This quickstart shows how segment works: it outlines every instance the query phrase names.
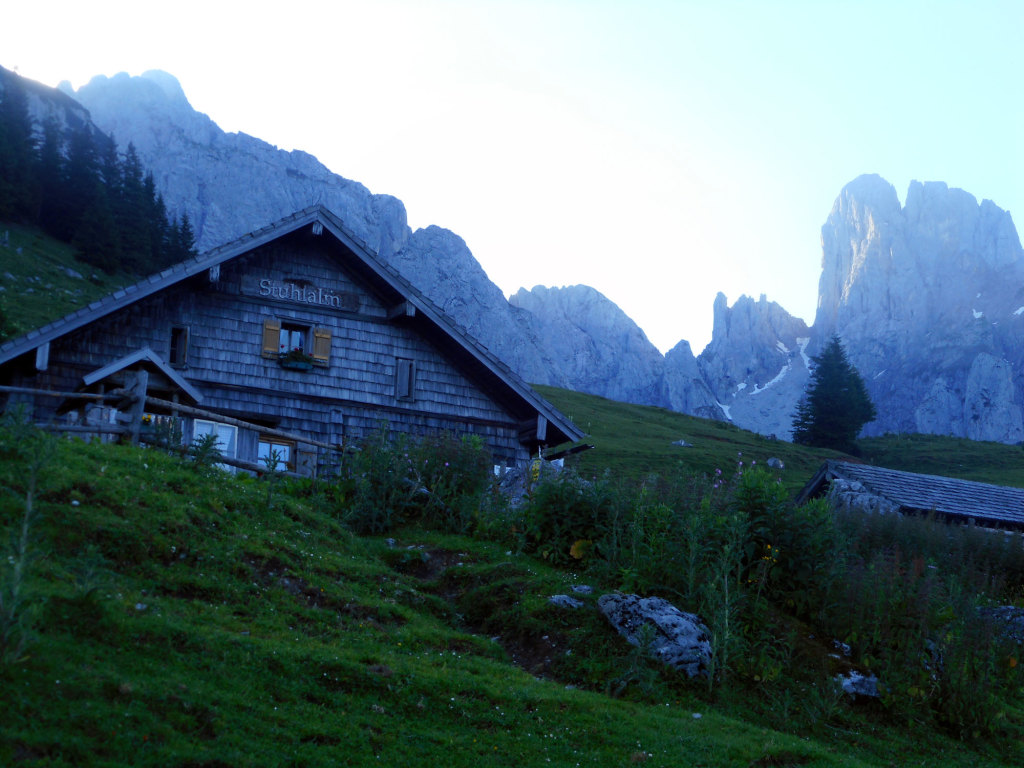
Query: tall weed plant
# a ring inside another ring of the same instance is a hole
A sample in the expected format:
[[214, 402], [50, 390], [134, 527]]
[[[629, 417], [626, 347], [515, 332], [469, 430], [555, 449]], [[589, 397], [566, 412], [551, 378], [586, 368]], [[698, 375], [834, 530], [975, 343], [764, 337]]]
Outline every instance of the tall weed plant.
[[1023, 553], [1019, 536], [942, 523], [932, 518], [872, 515], [846, 511], [835, 515], [848, 547], [841, 600], [831, 609], [823, 625], [850, 644], [855, 659], [875, 671], [881, 681], [882, 703], [897, 716], [912, 722], [933, 720], [961, 738], [974, 738], [995, 732], [1004, 721], [1008, 704], [1021, 692], [1017, 662], [1020, 651], [979, 612], [985, 606], [1011, 602], [1020, 597]]
[[[34, 545], [33, 535], [37, 520], [37, 498], [44, 479], [45, 469], [52, 459], [55, 447], [54, 439], [32, 425], [23, 412], [12, 411], [5, 414], [0, 425], [0, 456], [10, 469], [15, 469], [24, 487], [19, 496], [21, 511], [10, 524], [5, 520], [0, 520], [9, 531], [9, 543], [0, 552], [0, 663], [9, 664], [20, 661], [32, 637], [32, 624], [40, 606], [32, 593], [31, 567], [40, 554]], [[8, 493], [15, 494], [13, 488], [4, 488]]]

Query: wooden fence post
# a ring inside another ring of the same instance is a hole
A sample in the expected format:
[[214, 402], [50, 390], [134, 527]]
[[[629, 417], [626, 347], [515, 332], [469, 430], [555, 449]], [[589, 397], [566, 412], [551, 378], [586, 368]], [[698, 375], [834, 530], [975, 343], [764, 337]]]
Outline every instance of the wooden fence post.
[[138, 445], [142, 425], [142, 421], [145, 410], [149, 374], [145, 369], [140, 369], [136, 372], [135, 381], [131, 388], [133, 400], [130, 421], [130, 441], [132, 445]]

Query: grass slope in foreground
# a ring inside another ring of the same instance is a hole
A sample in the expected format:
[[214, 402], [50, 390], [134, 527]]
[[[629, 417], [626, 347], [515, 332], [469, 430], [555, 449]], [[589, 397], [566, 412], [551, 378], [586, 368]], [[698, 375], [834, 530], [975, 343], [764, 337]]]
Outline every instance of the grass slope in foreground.
[[[727, 766], [1002, 765], [1007, 744], [966, 746], [928, 728], [894, 728], [872, 710], [831, 719], [833, 701], [816, 693], [783, 702], [770, 718], [738, 698], [717, 700], [699, 683], [686, 682], [645, 664], [592, 610], [568, 612], [547, 604], [547, 595], [564, 592], [581, 578], [495, 543], [412, 528], [398, 530], [393, 548], [380, 537], [355, 537], [337, 521], [337, 500], [312, 485], [277, 485], [201, 472], [162, 451], [58, 441], [35, 489], [28, 574], [17, 582], [23, 601], [19, 614], [32, 642], [0, 668], [0, 765], [50, 766], [602, 765]], [[8, 453], [0, 468], [0, 525], [17, 534], [29, 497], [32, 471]], [[551, 631], [572, 639], [560, 661], [581, 687], [528, 674], [530, 645]], [[625, 699], [601, 693], [652, 674], [661, 676], [656, 685], [625, 687]], [[479, 614], [504, 599], [502, 610]]]

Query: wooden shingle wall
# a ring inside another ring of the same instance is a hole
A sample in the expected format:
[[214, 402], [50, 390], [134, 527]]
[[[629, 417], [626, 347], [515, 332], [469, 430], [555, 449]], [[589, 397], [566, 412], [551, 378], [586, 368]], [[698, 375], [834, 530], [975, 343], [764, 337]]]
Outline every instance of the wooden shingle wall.
[[[26, 369], [18, 384], [69, 391], [76, 388], [85, 374], [144, 346], [168, 361], [172, 326], [188, 327], [188, 356], [179, 373], [204, 395], [203, 408], [260, 419], [264, 423], [330, 443], [357, 440], [385, 425], [392, 431], [418, 435], [434, 432], [473, 433], [483, 437], [499, 461], [523, 460], [527, 451], [518, 441], [516, 420], [408, 324], [388, 320], [388, 305], [348, 272], [335, 254], [317, 238], [283, 238], [225, 263], [214, 282], [204, 272], [53, 341], [48, 370], [38, 373]], [[302, 372], [287, 370], [261, 354], [263, 323], [267, 317], [331, 332], [329, 365]], [[302, 285], [339, 297], [334, 307], [261, 295], [261, 286]], [[399, 358], [413, 361], [415, 373], [414, 397], [408, 400], [396, 398], [396, 366]], [[240, 450], [253, 442], [240, 436]], [[56, 405], [39, 400], [42, 409]]]

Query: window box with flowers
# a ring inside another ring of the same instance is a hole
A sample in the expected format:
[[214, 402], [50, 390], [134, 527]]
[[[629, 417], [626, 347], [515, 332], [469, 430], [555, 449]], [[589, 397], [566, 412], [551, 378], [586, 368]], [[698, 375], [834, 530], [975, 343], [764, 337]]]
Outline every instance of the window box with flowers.
[[304, 371], [312, 370], [314, 363], [314, 358], [308, 355], [298, 348], [295, 348], [287, 352], [280, 353], [278, 361], [281, 367], [289, 370]]

